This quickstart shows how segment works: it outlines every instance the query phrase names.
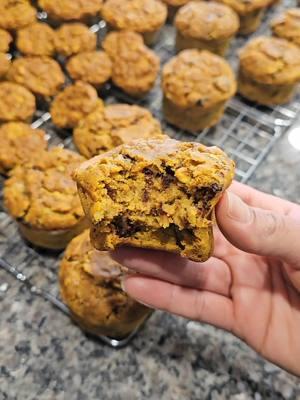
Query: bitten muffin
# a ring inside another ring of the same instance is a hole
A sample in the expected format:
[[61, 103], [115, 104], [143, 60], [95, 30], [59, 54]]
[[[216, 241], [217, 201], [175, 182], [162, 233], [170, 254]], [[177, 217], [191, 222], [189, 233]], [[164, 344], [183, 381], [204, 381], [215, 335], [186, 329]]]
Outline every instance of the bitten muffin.
[[44, 23], [37, 22], [22, 29], [17, 32], [17, 39], [16, 44], [19, 51], [26, 55], [39, 56], [52, 56], [55, 52], [55, 32], [48, 24]]
[[163, 106], [165, 119], [170, 123], [182, 129], [193, 132], [215, 125], [223, 115], [226, 103], [235, 93], [237, 85], [234, 74], [229, 64], [221, 57], [207, 51], [201, 51], [194, 49], [181, 51], [177, 56], [173, 58], [164, 66], [162, 74], [162, 85], [164, 96]]
[[12, 41], [13, 40], [12, 37], [9, 32], [5, 31], [7, 30], [0, 29], [0, 51], [1, 53], [5, 53], [9, 51], [9, 48]]
[[39, 6], [45, 11], [46, 11], [50, 18], [59, 21], [84, 21], [88, 18], [93, 17], [98, 15], [103, 3], [103, 0], [52, 0], [38, 0]]
[[103, 106], [102, 100], [98, 98], [97, 92], [94, 87], [86, 83], [78, 81], [72, 85], [68, 86], [61, 92], [57, 95], [51, 105], [50, 110], [51, 116], [54, 124], [60, 128], [74, 128], [78, 123], [81, 120], [87, 115], [99, 107]]
[[36, 110], [35, 98], [33, 94], [23, 86], [10, 82], [0, 82], [0, 122], [17, 121], [22, 121], [31, 122], [32, 117]]
[[91, 241], [98, 250], [108, 250], [124, 245], [157, 249], [175, 252], [194, 261], [205, 261], [211, 256], [213, 248], [213, 211], [224, 191], [232, 181], [234, 172], [234, 163], [219, 149], [215, 147], [208, 148], [198, 143], [185, 143], [167, 138], [138, 140], [120, 146], [109, 152], [93, 158], [80, 166], [73, 175], [78, 185], [78, 190], [85, 213], [91, 224]]
[[55, 39], [55, 46], [58, 53], [66, 57], [83, 52], [96, 50], [97, 39], [96, 34], [91, 31], [88, 27], [82, 24], [78, 23], [70, 23], [68, 24], [64, 24], [59, 28], [57, 29]]
[[292, 98], [297, 84], [300, 80], [300, 48], [292, 43], [280, 38], [268, 37], [260, 37], [252, 40], [245, 46], [240, 53], [239, 88], [240, 94], [249, 99], [264, 105], [274, 105], [288, 102]]
[[30, 161], [35, 154], [41, 152], [47, 148], [47, 139], [44, 131], [40, 129], [34, 129], [30, 127], [30, 125], [20, 122], [11, 122], [2, 125], [0, 128], [0, 173], [7, 174], [10, 170], [18, 165], [22, 165], [25, 161]]
[[163, 2], [167, 5], [168, 9], [168, 20], [171, 21], [174, 19], [176, 13], [179, 9], [182, 6], [188, 3], [189, 0], [163, 0]]
[[81, 121], [75, 129], [73, 133], [74, 142], [80, 153], [87, 158], [89, 158], [112, 149], [124, 143], [127, 143], [135, 139], [142, 138], [153, 138], [163, 135], [161, 129], [159, 121], [154, 118], [149, 111], [144, 108], [135, 105], [119, 104], [114, 104], [98, 108]]
[[153, 87], [159, 71], [160, 62], [158, 57], [154, 52], [144, 45], [142, 36], [134, 32], [128, 31], [122, 31], [118, 32], [112, 32], [108, 34], [103, 43], [103, 47], [112, 60], [112, 80], [115, 85], [119, 87], [125, 92], [135, 97], [141, 97], [147, 94]]
[[286, 39], [290, 41], [299, 46], [300, 46], [300, 8], [293, 8], [285, 10], [285, 13], [279, 16], [272, 21], [271, 26], [274, 35], [281, 38]]
[[219, 0], [214, 1], [220, 2], [229, 6], [239, 15], [240, 21], [240, 26], [239, 33], [245, 35], [255, 32], [258, 28], [261, 22], [263, 16], [265, 12], [270, 5], [272, 0]]
[[99, 89], [110, 79], [112, 71], [112, 63], [108, 55], [103, 51], [92, 51], [90, 52], [85, 52], [72, 56], [66, 64], [66, 68], [70, 76], [74, 80], [80, 80], [88, 83]]
[[1, 79], [5, 78], [8, 71], [10, 67], [10, 59], [8, 55], [4, 53], [0, 53], [0, 79]]
[[80, 201], [76, 190], [76, 186], [71, 177], [71, 172], [83, 162], [83, 157], [71, 151], [57, 147], [48, 151], [40, 152], [29, 161], [16, 167], [11, 171], [9, 179], [5, 181], [4, 190], [4, 204], [11, 216], [16, 219], [21, 233], [28, 241], [37, 246], [50, 249], [63, 249], [72, 238], [80, 233], [87, 227]]
[[8, 80], [21, 84], [37, 95], [46, 98], [56, 95], [65, 82], [65, 77], [59, 64], [54, 60], [48, 57], [41, 57], [29, 56], [27, 57], [22, 57], [14, 60], [7, 75]]
[[178, 12], [175, 19], [175, 25], [177, 30], [176, 35], [176, 47], [178, 51], [190, 48], [206, 49], [220, 55], [224, 55], [229, 47], [231, 40], [235, 35], [239, 28], [239, 17], [231, 8], [225, 5], [214, 2], [195, 1], [191, 1], [181, 8]]
[[17, 30], [32, 23], [36, 21], [36, 9], [32, 6], [28, 0], [0, 0], [0, 28], [6, 29], [10, 31]]
[[108, 252], [101, 252], [94, 249], [91, 244], [89, 237], [89, 230], [87, 230], [73, 239], [67, 248], [60, 265], [59, 276], [60, 290], [63, 301], [67, 304], [71, 311], [73, 318], [83, 330], [96, 335], [105, 335], [117, 339], [124, 338], [134, 331], [145, 319], [152, 311], [129, 297], [121, 288], [121, 283], [122, 273], [121, 266], [112, 260]]
[[125, 29], [128, 30], [135, 31], [143, 35], [146, 44], [152, 44], [157, 40], [159, 32], [166, 20], [167, 16], [167, 6], [159, 0], [107, 0], [104, 5], [101, 12], [102, 16], [111, 28], [119, 30]]

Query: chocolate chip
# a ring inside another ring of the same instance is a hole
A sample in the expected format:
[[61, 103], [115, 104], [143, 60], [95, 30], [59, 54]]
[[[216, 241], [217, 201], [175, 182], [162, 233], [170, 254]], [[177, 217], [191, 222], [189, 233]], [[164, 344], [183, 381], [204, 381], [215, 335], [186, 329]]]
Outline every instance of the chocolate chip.
[[115, 200], [116, 198], [117, 190], [110, 187], [111, 186], [106, 185], [105, 187], [109, 196], [112, 200]]
[[171, 224], [170, 227], [173, 230], [177, 246], [182, 250], [185, 248], [184, 244], [182, 243], [184, 240], [184, 235], [182, 230], [180, 230], [178, 226], [174, 224]]
[[166, 174], [162, 175], [162, 182], [163, 188], [167, 188], [169, 187], [171, 183], [175, 182], [176, 178], [175, 177], [175, 173], [172, 169], [171, 167], [167, 166], [165, 168], [165, 173]]
[[203, 187], [197, 189], [194, 195], [194, 202], [197, 203], [201, 202], [204, 210], [210, 209], [209, 208], [209, 204], [208, 204], [218, 193], [218, 192], [222, 191], [222, 187], [219, 185], [215, 183], [214, 182], [211, 186]]
[[144, 203], [145, 202], [148, 202], [150, 197], [149, 192], [146, 190], [144, 190], [142, 199]]
[[118, 216], [113, 219], [112, 224], [114, 227], [116, 232], [119, 237], [129, 237], [142, 230], [142, 226], [139, 224], [130, 220], [128, 217], [124, 216]]
[[154, 171], [149, 168], [145, 167], [142, 171], [145, 175], [149, 176], [153, 176], [154, 175]]

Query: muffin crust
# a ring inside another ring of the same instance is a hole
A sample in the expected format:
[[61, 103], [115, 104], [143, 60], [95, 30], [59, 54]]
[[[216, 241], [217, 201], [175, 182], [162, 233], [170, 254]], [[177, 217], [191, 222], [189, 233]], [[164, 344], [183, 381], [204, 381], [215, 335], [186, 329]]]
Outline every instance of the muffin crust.
[[281, 38], [286, 39], [290, 41], [299, 46], [300, 46], [300, 8], [293, 8], [285, 10], [285, 13], [279, 16], [272, 21], [271, 26], [273, 34]]
[[19, 51], [26, 55], [37, 56], [52, 56], [55, 52], [55, 32], [48, 24], [44, 23], [37, 22], [18, 31], [16, 44]]
[[38, 2], [40, 7], [49, 14], [50, 17], [56, 20], [67, 21], [80, 21], [93, 16], [97, 16], [103, 4], [103, 0], [45, 0], [39, 0]]
[[10, 67], [10, 60], [7, 54], [3, 53], [0, 53], [0, 79], [5, 77]]
[[36, 110], [35, 98], [33, 94], [28, 90], [24, 87], [15, 83], [9, 82], [0, 82], [0, 122], [13, 121], [25, 121], [30, 122], [33, 115]]
[[89, 30], [89, 28], [83, 24], [79, 23], [71, 23], [67, 24], [64, 24], [56, 30], [55, 45], [56, 49], [58, 53], [68, 57], [75, 54], [88, 51], [92, 51], [96, 49], [96, 43], [97, 39], [95, 34]]
[[36, 21], [36, 9], [29, 4], [31, 3], [27, 0], [1, 0], [0, 5], [0, 28], [2, 28], [11, 31], [17, 30], [26, 26]]
[[9, 50], [10, 45], [13, 39], [9, 32], [5, 31], [7, 30], [0, 29], [0, 52], [3, 53], [8, 52]]

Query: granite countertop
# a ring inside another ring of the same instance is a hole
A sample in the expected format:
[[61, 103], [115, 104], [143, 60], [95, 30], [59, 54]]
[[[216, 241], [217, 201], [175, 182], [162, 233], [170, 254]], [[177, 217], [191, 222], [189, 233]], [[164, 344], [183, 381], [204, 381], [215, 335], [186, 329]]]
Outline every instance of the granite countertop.
[[[47, 302], [33, 295], [4, 271], [0, 271], [0, 400], [30, 400], [83, 400], [87, 399], [116, 400], [161, 399], [165, 400], [190, 399], [232, 400], [300, 399], [300, 380], [263, 360], [239, 340], [228, 334], [210, 327], [159, 312], [154, 314], [143, 329], [128, 347], [120, 350], [115, 350], [93, 339], [87, 337], [64, 315], [56, 310]], [[249, 183], [258, 188], [300, 203], [300, 151], [293, 150], [285, 135], [260, 167]]]

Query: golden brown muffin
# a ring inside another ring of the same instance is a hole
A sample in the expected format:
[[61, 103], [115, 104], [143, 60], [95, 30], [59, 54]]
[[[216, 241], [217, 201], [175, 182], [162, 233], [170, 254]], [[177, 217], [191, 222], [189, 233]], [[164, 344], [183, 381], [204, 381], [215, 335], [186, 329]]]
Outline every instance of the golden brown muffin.
[[84, 158], [71, 151], [57, 147], [48, 151], [40, 152], [31, 158], [31, 160], [16, 167], [11, 171], [9, 179], [5, 181], [4, 194], [4, 205], [13, 218], [17, 219], [20, 231], [27, 240], [37, 246], [52, 249], [63, 249], [72, 238], [80, 233], [87, 227], [83, 212], [76, 189], [76, 186], [71, 177], [72, 171], [81, 164]]
[[176, 35], [176, 47], [178, 51], [189, 48], [196, 48], [201, 50], [205, 49], [220, 55], [224, 55], [229, 47], [231, 40], [235, 35], [239, 28], [239, 17], [231, 8], [225, 5], [214, 2], [194, 1], [190, 1], [178, 11], [175, 20], [175, 25], [177, 30]]
[[27, 57], [21, 57], [13, 61], [10, 69], [7, 75], [8, 80], [21, 84], [30, 90], [35, 94], [47, 98], [56, 95], [64, 83], [65, 77], [59, 64], [54, 60], [48, 57], [41, 57], [29, 56]]
[[159, 121], [154, 118], [149, 111], [141, 107], [135, 105], [119, 104], [113, 104], [105, 107], [101, 107], [94, 111], [81, 121], [75, 129], [73, 135], [74, 142], [80, 153], [87, 158], [89, 158], [112, 149], [124, 143], [127, 143], [135, 139], [142, 138], [154, 138], [163, 135], [161, 129]]
[[89, 230], [86, 230], [80, 235], [73, 239], [67, 248], [60, 265], [59, 276], [60, 288], [61, 296], [70, 309], [74, 320], [86, 331], [98, 335], [105, 335], [117, 339], [124, 338], [134, 331], [145, 319], [152, 311], [129, 297], [121, 288], [122, 268], [119, 264], [112, 260], [108, 252], [101, 252], [94, 249], [91, 244], [89, 237]]
[[0, 29], [0, 51], [1, 53], [5, 53], [9, 51], [9, 48], [12, 41], [13, 40], [12, 37], [9, 32], [6, 31], [2, 29]]
[[103, 0], [38, 0], [39, 5], [52, 19], [60, 21], [83, 21], [90, 17], [97, 16], [103, 4]]
[[145, 43], [150, 45], [156, 41], [159, 32], [166, 20], [167, 14], [167, 7], [159, 0], [107, 0], [102, 9], [102, 16], [107, 23], [114, 29], [120, 30], [124, 29], [138, 32], [144, 36]]
[[95, 157], [81, 165], [73, 175], [77, 183], [79, 193], [85, 213], [91, 224], [91, 243], [99, 250], [111, 250], [121, 245], [125, 245], [170, 251], [178, 253], [195, 261], [205, 261], [211, 256], [213, 248], [213, 210], [225, 190], [232, 181], [234, 173], [234, 163], [219, 149], [215, 147], [208, 148], [198, 143], [184, 143], [166, 137], [156, 139], [138, 140], [122, 145], [111, 151]]
[[168, 9], [168, 19], [170, 22], [174, 20], [175, 15], [181, 6], [182, 6], [188, 3], [189, 0], [161, 0], [167, 5]]
[[8, 55], [4, 53], [0, 53], [0, 79], [2, 79], [7, 76], [6, 75], [10, 67], [10, 59]]
[[28, 160], [30, 161], [33, 155], [41, 152], [47, 148], [47, 139], [44, 131], [40, 129], [33, 129], [29, 125], [22, 122], [11, 122], [2, 125], [0, 128], [0, 173], [5, 174], [17, 165], [21, 165]]
[[137, 33], [130, 31], [122, 31], [118, 32], [112, 32], [107, 35], [102, 45], [104, 49], [111, 58], [113, 64], [112, 71], [112, 80], [116, 86], [120, 87], [125, 92], [135, 97], [141, 97], [147, 94], [153, 87], [159, 71], [160, 62], [158, 57], [154, 52], [144, 45], [143, 37]]
[[0, 28], [6, 29], [12, 31], [22, 28], [36, 21], [36, 9], [32, 6], [28, 0], [0, 0]]
[[96, 50], [96, 46], [97, 38], [95, 33], [91, 32], [88, 27], [80, 23], [70, 23], [68, 24], [64, 24], [56, 30], [55, 46], [58, 53], [68, 57], [69, 56], [83, 52]]
[[236, 93], [236, 82], [234, 74], [229, 64], [221, 57], [207, 51], [201, 51], [194, 49], [181, 51], [177, 56], [173, 58], [164, 66], [162, 74], [162, 86], [164, 94], [164, 102], [163, 104], [165, 117], [168, 122], [180, 128], [193, 132], [215, 125], [223, 115], [226, 102]]
[[219, 0], [214, 1], [220, 2], [229, 6], [239, 15], [240, 19], [240, 26], [239, 33], [245, 35], [249, 34], [256, 31], [260, 24], [264, 13], [271, 4], [272, 0]]
[[66, 64], [66, 68], [70, 76], [74, 80], [80, 80], [88, 83], [99, 89], [110, 79], [112, 71], [112, 63], [108, 55], [103, 51], [92, 51], [90, 52], [85, 52], [72, 56]]
[[271, 26], [274, 35], [281, 38], [288, 40], [299, 46], [300, 46], [300, 8], [292, 8], [285, 11], [285, 13], [279, 16], [272, 21]]
[[282, 39], [271, 37], [258, 37], [249, 42], [240, 53], [239, 91], [244, 97], [264, 105], [273, 105], [285, 103], [291, 99], [294, 93], [297, 84], [300, 80], [300, 48], [292, 43]]
[[37, 22], [22, 29], [17, 32], [17, 39], [16, 44], [19, 51], [26, 55], [37, 56], [52, 56], [55, 52], [55, 32], [48, 24], [44, 23]]
[[61, 128], [73, 128], [87, 115], [97, 108], [103, 106], [102, 100], [98, 98], [97, 92], [94, 87], [86, 83], [78, 81], [71, 85], [66, 87], [63, 91], [58, 94], [52, 103], [50, 109], [51, 116], [54, 124]]
[[32, 117], [36, 110], [35, 98], [33, 94], [23, 86], [10, 82], [0, 82], [0, 122], [17, 121], [22, 121], [31, 122]]

